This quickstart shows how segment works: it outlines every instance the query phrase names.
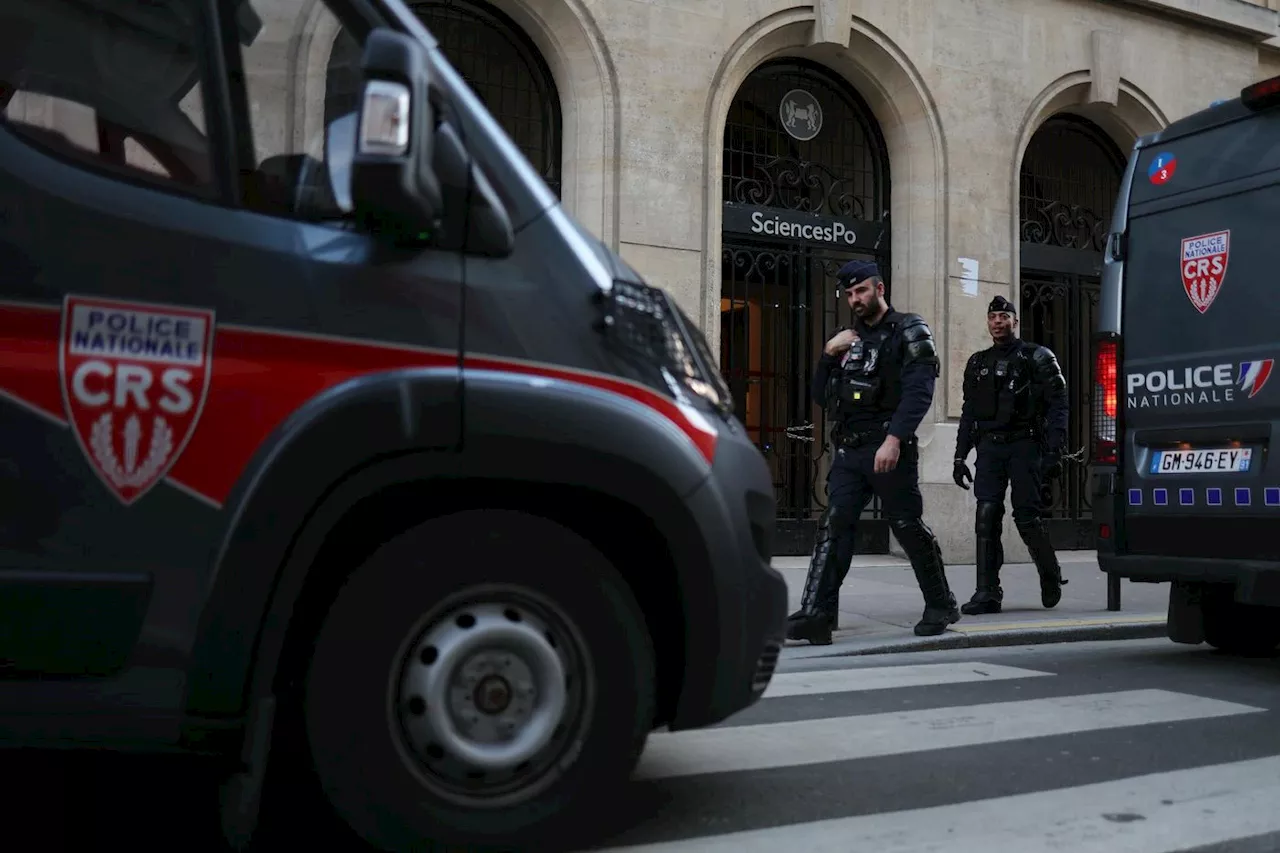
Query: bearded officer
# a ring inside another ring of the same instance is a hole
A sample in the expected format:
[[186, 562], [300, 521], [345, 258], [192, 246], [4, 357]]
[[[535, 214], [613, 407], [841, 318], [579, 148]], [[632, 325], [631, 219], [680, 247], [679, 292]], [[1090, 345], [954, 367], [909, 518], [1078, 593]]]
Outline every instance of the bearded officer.
[[827, 482], [828, 507], [819, 524], [814, 551], [799, 610], [788, 618], [788, 638], [818, 645], [831, 644], [840, 588], [849, 570], [854, 551], [857, 520], [874, 495], [879, 496], [893, 532], [909, 558], [924, 599], [924, 614], [914, 630], [918, 636], [937, 635], [961, 617], [946, 580], [942, 555], [934, 535], [922, 519], [923, 503], [918, 484], [918, 445], [915, 431], [931, 405], [940, 366], [930, 328], [919, 315], [895, 311], [885, 301], [885, 285], [874, 262], [852, 261], [836, 274], [856, 321], [851, 329], [842, 329], [826, 343], [813, 377], [812, 393], [834, 421], [832, 433], [833, 460]]
[[[1006, 486], [1010, 485], [1014, 521], [1036, 567], [1040, 581], [1042, 606], [1052, 608], [1059, 602], [1063, 583], [1060, 567], [1041, 514], [1044, 478], [1058, 475], [1067, 426], [1068, 406], [1065, 381], [1054, 352], [1046, 347], [1018, 339], [1017, 308], [1004, 296], [996, 296], [988, 306], [987, 322], [993, 345], [972, 355], [966, 366], [963, 383], [963, 403], [955, 456], [953, 477], [957, 485], [967, 490], [971, 480], [977, 502], [975, 523], [976, 543], [976, 592], [961, 609], [968, 615], [999, 613], [1004, 598], [999, 576], [1003, 560], [1001, 536]], [[965, 459], [976, 446], [976, 479], [969, 471]]]

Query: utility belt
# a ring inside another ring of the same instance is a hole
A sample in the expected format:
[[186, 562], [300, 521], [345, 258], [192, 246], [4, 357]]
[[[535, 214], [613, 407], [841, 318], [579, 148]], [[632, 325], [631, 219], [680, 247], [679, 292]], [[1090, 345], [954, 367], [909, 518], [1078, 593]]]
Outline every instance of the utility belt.
[[833, 432], [832, 440], [835, 447], [851, 449], [871, 444], [881, 444], [888, 434], [889, 423], [887, 419], [881, 424], [855, 431], [851, 431], [838, 427]]
[[1012, 430], [998, 430], [979, 431], [979, 441], [986, 440], [999, 444], [1005, 444], [1027, 439], [1039, 439], [1041, 431], [1029, 427]]

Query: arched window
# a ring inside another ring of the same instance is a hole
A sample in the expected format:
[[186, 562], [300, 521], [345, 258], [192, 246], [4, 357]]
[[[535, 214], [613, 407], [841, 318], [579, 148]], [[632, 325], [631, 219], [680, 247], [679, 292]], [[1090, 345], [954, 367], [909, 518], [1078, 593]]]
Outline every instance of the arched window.
[[1103, 250], [1107, 228], [1126, 163], [1125, 158], [1107, 134], [1095, 124], [1081, 117], [1062, 115], [1049, 119], [1034, 134], [1024, 155], [1020, 171], [1020, 216], [1022, 241], [1031, 244], [1096, 252]]
[[419, 0], [409, 5], [438, 41], [444, 54], [556, 194], [561, 192], [562, 144], [562, 124], [560, 98], [549, 68], [537, 48], [519, 26], [495, 8], [478, 0]]
[[[887, 148], [878, 125], [861, 96], [839, 76], [818, 64], [796, 59], [770, 61], [756, 69], [741, 85], [730, 107], [723, 138], [722, 194], [725, 202], [744, 202], [877, 221], [888, 213], [889, 171]], [[809, 93], [821, 109], [818, 131], [811, 139], [800, 140], [783, 128], [784, 96], [796, 89]]]

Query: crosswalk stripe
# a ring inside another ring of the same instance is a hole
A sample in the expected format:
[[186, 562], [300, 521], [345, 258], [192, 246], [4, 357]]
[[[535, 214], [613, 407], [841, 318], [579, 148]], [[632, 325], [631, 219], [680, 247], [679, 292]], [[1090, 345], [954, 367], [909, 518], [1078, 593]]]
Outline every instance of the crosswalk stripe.
[[797, 849], [810, 853], [843, 853], [873, 849], [882, 853], [1061, 853], [1170, 853], [1280, 831], [1280, 756], [1155, 774], [1069, 788], [922, 809], [887, 812], [667, 842], [612, 848], [600, 853], [740, 853], [745, 850]]
[[922, 664], [785, 673], [776, 674], [762, 697], [766, 699], [830, 693], [867, 691], [1048, 676], [1053, 674], [1010, 666], [970, 662], [951, 663]]
[[654, 779], [703, 774], [789, 767], [1126, 727], [1262, 712], [1266, 709], [1163, 690], [1147, 689], [920, 710], [654, 734], [636, 771], [636, 779]]

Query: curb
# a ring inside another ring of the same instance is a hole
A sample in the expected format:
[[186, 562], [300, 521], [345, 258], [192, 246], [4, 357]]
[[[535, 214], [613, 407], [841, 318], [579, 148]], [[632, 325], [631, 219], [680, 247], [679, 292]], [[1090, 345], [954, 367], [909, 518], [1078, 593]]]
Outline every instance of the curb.
[[[1154, 621], [1150, 620], [1076, 625], [1065, 627], [1025, 627], [963, 631], [949, 630], [943, 635], [882, 642], [850, 649], [839, 649], [833, 646], [831, 651], [797, 656], [794, 660], [916, 652], [1076, 642], [1159, 638], [1167, 636], [1167, 620]], [[787, 646], [783, 649], [805, 649], [821, 648], [805, 645]]]

